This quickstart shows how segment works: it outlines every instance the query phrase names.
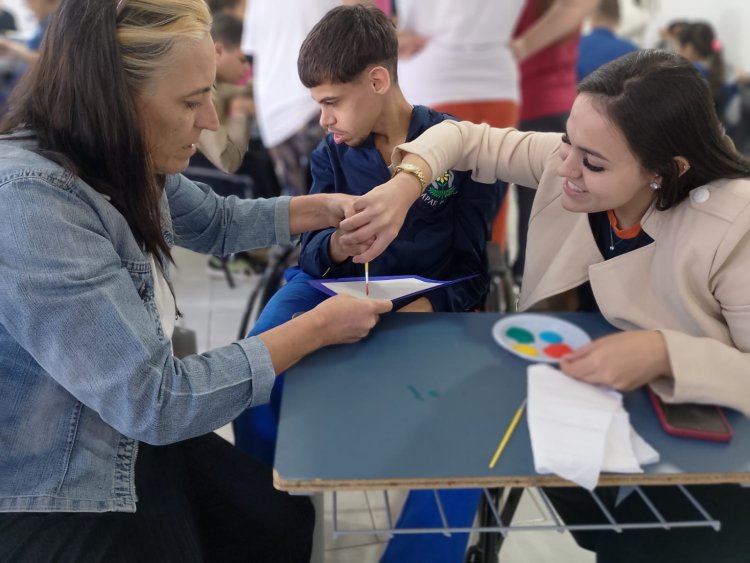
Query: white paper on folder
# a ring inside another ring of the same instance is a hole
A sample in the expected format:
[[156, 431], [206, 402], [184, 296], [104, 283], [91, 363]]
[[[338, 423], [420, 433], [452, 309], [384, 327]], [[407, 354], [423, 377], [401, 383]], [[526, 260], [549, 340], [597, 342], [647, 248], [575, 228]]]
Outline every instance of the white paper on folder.
[[321, 282], [321, 284], [331, 291], [337, 294], [344, 294], [363, 299], [377, 299], [394, 300], [409, 295], [426, 291], [444, 284], [443, 283], [434, 281], [426, 281], [415, 278], [397, 278], [399, 279], [370, 280], [369, 285], [369, 295], [366, 295], [363, 281], [341, 281]]
[[528, 422], [536, 472], [553, 473], [591, 490], [596, 486], [601, 471], [628, 473], [642, 472], [641, 465], [658, 461], [658, 454], [631, 427], [629, 417], [622, 404], [622, 396], [618, 392], [575, 380], [548, 365], [536, 364], [528, 367]]

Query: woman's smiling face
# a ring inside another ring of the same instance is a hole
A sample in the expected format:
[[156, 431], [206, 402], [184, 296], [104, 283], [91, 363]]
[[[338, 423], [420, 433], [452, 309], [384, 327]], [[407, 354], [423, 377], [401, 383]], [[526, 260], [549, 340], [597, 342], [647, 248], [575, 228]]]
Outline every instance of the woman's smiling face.
[[649, 184], [658, 178], [652, 173], [644, 169], [631, 150], [623, 134], [603, 112], [601, 105], [591, 95], [581, 94], [575, 100], [567, 124], [567, 130], [559, 150], [561, 161], [558, 167], [558, 173], [562, 178], [562, 204], [565, 209], [574, 212], [592, 213], [614, 209], [621, 227], [625, 228], [639, 221], [654, 199], [654, 193]]

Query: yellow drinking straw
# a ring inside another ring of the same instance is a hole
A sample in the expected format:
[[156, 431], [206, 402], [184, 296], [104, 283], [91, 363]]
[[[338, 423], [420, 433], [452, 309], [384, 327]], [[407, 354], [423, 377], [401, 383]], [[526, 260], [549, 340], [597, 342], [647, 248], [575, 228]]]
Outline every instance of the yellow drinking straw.
[[365, 262], [364, 269], [365, 267], [365, 292], [368, 297], [369, 295], [369, 262]]
[[511, 422], [501, 440], [499, 445], [492, 458], [489, 464], [489, 469], [493, 469], [505, 448], [522, 415], [526, 404], [526, 398], [524, 400], [517, 410]]

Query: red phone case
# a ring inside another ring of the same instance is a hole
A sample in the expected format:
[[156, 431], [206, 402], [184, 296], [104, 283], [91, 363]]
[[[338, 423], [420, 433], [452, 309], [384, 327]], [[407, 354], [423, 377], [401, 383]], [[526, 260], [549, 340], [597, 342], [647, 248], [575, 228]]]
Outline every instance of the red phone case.
[[672, 425], [668, 420], [660, 398], [648, 387], [648, 394], [657, 416], [662, 427], [668, 434], [680, 437], [692, 438], [713, 441], [726, 442], [730, 440], [732, 436], [732, 429], [722, 409], [718, 407], [715, 407], [717, 413], [726, 429], [726, 431], [722, 432], [711, 431], [680, 427]]

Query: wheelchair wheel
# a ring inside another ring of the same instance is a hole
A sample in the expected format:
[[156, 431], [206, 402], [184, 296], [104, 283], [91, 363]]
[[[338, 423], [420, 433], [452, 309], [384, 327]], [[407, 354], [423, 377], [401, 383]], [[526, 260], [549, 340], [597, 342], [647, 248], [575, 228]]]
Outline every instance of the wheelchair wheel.
[[250, 294], [239, 328], [238, 339], [244, 339], [271, 298], [285, 282], [284, 275], [285, 270], [296, 263], [298, 254], [298, 247], [291, 246], [287, 247], [278, 246], [273, 248], [269, 251], [268, 264], [263, 272], [257, 285]]

